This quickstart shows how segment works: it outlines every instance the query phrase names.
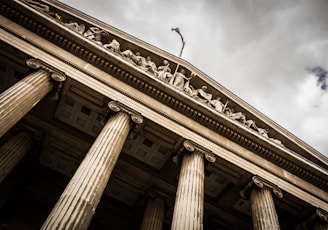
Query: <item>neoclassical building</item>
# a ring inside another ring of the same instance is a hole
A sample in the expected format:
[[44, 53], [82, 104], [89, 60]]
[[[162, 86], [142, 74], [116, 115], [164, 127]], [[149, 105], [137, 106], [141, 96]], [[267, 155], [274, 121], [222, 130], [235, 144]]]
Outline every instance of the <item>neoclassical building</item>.
[[0, 213], [0, 229], [172, 229], [177, 230], [212, 229], [328, 229], [328, 159], [323, 155], [261, 113], [188, 62], [157, 48], [55, 0], [0, 0]]

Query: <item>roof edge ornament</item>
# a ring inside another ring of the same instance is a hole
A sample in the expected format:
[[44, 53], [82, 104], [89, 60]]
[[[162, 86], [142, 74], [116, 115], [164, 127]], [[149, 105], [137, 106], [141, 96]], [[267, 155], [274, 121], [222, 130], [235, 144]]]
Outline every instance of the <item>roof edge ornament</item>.
[[[190, 76], [186, 76], [186, 69], [178, 64], [173, 73], [171, 70], [169, 61], [165, 59], [163, 61], [163, 65], [157, 66], [150, 56], [144, 56], [139, 53], [128, 49], [128, 50], [121, 51], [121, 44], [114, 38], [109, 42], [110, 32], [93, 25], [87, 26], [82, 23], [71, 21], [65, 21], [63, 17], [56, 12], [50, 11], [50, 7], [43, 6], [40, 8], [35, 0], [25, 0], [26, 3], [35, 9], [53, 18], [58, 23], [62, 24], [66, 27], [100, 46], [107, 51], [108, 51], [147, 73], [172, 86], [177, 90], [189, 96], [195, 100], [207, 106], [208, 108], [226, 116], [234, 122], [237, 122], [241, 124], [252, 132], [254, 132], [258, 135], [267, 139], [271, 142], [281, 147], [285, 147], [280, 140], [269, 137], [269, 129], [258, 127], [255, 121], [250, 119], [247, 119], [245, 114], [239, 111], [235, 112], [234, 109], [228, 106], [228, 99], [224, 104], [221, 100], [221, 96], [215, 96], [207, 91], [208, 86], [204, 85], [200, 88], [196, 88], [192, 85], [191, 80], [197, 77], [197, 74], [191, 71]], [[185, 43], [179, 28], [172, 28], [172, 31], [176, 31], [181, 37], [183, 44]]]

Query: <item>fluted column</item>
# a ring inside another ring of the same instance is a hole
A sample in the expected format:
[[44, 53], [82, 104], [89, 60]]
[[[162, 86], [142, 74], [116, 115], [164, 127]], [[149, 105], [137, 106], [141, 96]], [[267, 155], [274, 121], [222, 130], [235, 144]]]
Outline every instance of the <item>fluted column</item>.
[[189, 230], [193, 229], [198, 230], [203, 229], [203, 219], [204, 197], [204, 155], [212, 162], [216, 161], [215, 160], [214, 156], [205, 151], [194, 143], [185, 140], [184, 145], [185, 149], [190, 152], [184, 152], [180, 155], [183, 155], [181, 165], [178, 185], [177, 189], [171, 229], [174, 230]]
[[87, 229], [112, 172], [129, 132], [131, 127], [130, 116], [133, 121], [137, 123], [142, 123], [142, 117], [135, 113], [130, 113], [118, 103], [110, 102], [109, 107], [117, 113], [108, 120], [84, 159], [71, 179], [69, 183], [42, 227], [42, 229], [76, 229], [78, 230]]
[[16, 134], [9, 139], [5, 144], [0, 147], [0, 184], [5, 178], [19, 162], [29, 150], [30, 149], [32, 145], [32, 141], [31, 137], [28, 133], [24, 132], [19, 132], [21, 133]]
[[11, 128], [27, 113], [47, 94], [50, 92], [53, 87], [54, 83], [51, 79], [50, 76], [54, 79], [60, 81], [65, 80], [64, 76], [60, 74], [51, 73], [50, 68], [43, 68], [42, 63], [38, 60], [30, 59], [26, 61], [28, 66], [35, 69], [40, 69], [35, 72], [27, 76], [5, 91], [0, 95], [0, 138]]
[[283, 196], [282, 191], [275, 185], [264, 179], [257, 176], [253, 176], [252, 180], [241, 192], [242, 198], [247, 198], [250, 196], [251, 203], [251, 207], [253, 223], [253, 230], [278, 230], [280, 229], [277, 212], [276, 211], [274, 201], [272, 195], [273, 192], [277, 197], [282, 198]]
[[143, 219], [140, 230], [161, 230], [163, 225], [164, 215], [165, 209], [165, 205], [163, 197], [156, 197], [152, 198], [149, 198], [147, 202], [147, 206], [144, 215]]

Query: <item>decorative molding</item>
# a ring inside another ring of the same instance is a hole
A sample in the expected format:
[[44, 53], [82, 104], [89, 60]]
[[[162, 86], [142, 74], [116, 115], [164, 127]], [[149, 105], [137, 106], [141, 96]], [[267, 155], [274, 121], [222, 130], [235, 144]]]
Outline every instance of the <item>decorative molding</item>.
[[110, 101], [108, 104], [109, 109], [113, 111], [114, 112], [120, 112], [120, 111], [128, 114], [129, 116], [130, 114], [131, 119], [134, 123], [139, 124], [143, 123], [143, 118], [141, 114], [130, 108], [119, 102], [115, 101]]
[[244, 199], [249, 199], [250, 191], [252, 188], [256, 187], [262, 189], [268, 189], [272, 191], [274, 195], [275, 195], [279, 198], [281, 198], [283, 197], [283, 193], [280, 188], [276, 185], [258, 176], [253, 176], [251, 182], [248, 183], [243, 190], [240, 191], [240, 196]]
[[[135, 87], [148, 93], [153, 97], [165, 104], [196, 120], [203, 125], [211, 129], [259, 155], [269, 161], [310, 182], [324, 190], [328, 188], [327, 180], [317, 175], [298, 164], [281, 155], [295, 154], [299, 158], [299, 154], [277, 144], [275, 141], [260, 134], [252, 128], [248, 128], [242, 123], [237, 120], [230, 118], [226, 115], [214, 109], [210, 115], [199, 109], [193, 107], [184, 101], [168, 94], [158, 87], [156, 87], [133, 75], [126, 70], [121, 69], [117, 64], [110, 63], [109, 59], [102, 57], [98, 51], [102, 50], [106, 53], [108, 57], [122, 58], [112, 50], [99, 44], [88, 38], [85, 44], [89, 44], [93, 43], [93, 49], [82, 47], [76, 41], [62, 35], [32, 18], [33, 15], [26, 15], [9, 6], [7, 6], [15, 3], [4, 2], [0, 2], [0, 10], [1, 14], [13, 20], [19, 24], [63, 48], [87, 61], [101, 69], [127, 82]], [[34, 9], [47, 16], [48, 19], [60, 24], [80, 36], [84, 36], [81, 32], [82, 27], [77, 31], [71, 28], [73, 25], [65, 25], [61, 16], [56, 13], [50, 15], [47, 7], [41, 6], [42, 10], [32, 6]], [[195, 103], [211, 109], [210, 105], [201, 102], [190, 95], [190, 92], [180, 91], [176, 87], [172, 86], [173, 91], [179, 92], [186, 98], [194, 99]], [[248, 130], [254, 137], [247, 137], [241, 133], [237, 133], [233, 128], [226, 125], [226, 120], [230, 120], [232, 125], [239, 126], [237, 130]], [[143, 70], [138, 66], [134, 65], [136, 69], [138, 69], [146, 75], [159, 81], [153, 74]], [[268, 147], [262, 144], [258, 144], [256, 138], [262, 142], [268, 139], [268, 144], [275, 146], [278, 150]], [[194, 73], [189, 75], [195, 79], [197, 78]], [[28, 4], [25, 0], [18, 3], [24, 2], [24, 4]], [[169, 88], [172, 85], [168, 83]]]
[[324, 224], [328, 225], [328, 212], [327, 212], [320, 208], [319, 208], [315, 210], [315, 213], [310, 216], [309, 217], [309, 218], [304, 220], [303, 225], [307, 227], [307, 229], [325, 229], [323, 228], [316, 228], [315, 226], [317, 225]]
[[[181, 93], [185, 94], [192, 98], [193, 100], [198, 101], [210, 109], [222, 114], [232, 120], [238, 122], [248, 129], [251, 129], [270, 141], [282, 147], [285, 147], [280, 140], [269, 137], [268, 130], [267, 128], [260, 128], [252, 119], [247, 119], [245, 114], [241, 112], [235, 112], [233, 108], [228, 107], [228, 99], [224, 104], [221, 100], [221, 96], [216, 91], [216, 96], [206, 90], [210, 87], [206, 85], [204, 85], [199, 88], [194, 87], [191, 82], [192, 78], [197, 78], [197, 74], [181, 65], [174, 63], [178, 66], [174, 70], [170, 68], [170, 62], [165, 59], [161, 60], [163, 65], [159, 66], [153, 61], [154, 57], [141, 55], [139, 51], [134, 52], [130, 49], [121, 51], [121, 45], [110, 32], [95, 25], [88, 26], [82, 23], [70, 20], [65, 21], [63, 17], [56, 12], [51, 11], [49, 6], [32, 0], [24, 0], [25, 3], [42, 13], [51, 17], [58, 23], [63, 25], [74, 32], [87, 39], [92, 41], [103, 49], [111, 53], [132, 65], [160, 80], [167, 84], [171, 85]], [[100, 58], [86, 50], [80, 48], [81, 55], [89, 56], [100, 61]], [[190, 77], [186, 76], [187, 72], [190, 72]]]
[[203, 147], [194, 142], [189, 140], [185, 140], [183, 143], [183, 148], [181, 148], [177, 155], [174, 156], [172, 160], [175, 163], [178, 165], [180, 162], [182, 153], [186, 150], [189, 152], [195, 152], [205, 157], [205, 158], [208, 162], [213, 163], [216, 161], [216, 157], [215, 156], [210, 150], [206, 149]]
[[328, 212], [325, 211], [319, 208], [319, 209], [316, 210], [316, 216], [321, 220], [327, 223], [328, 223]]
[[191, 152], [195, 152], [195, 151], [200, 154], [203, 155], [208, 162], [213, 163], [216, 161], [215, 155], [209, 150], [201, 146], [196, 143], [189, 140], [185, 140], [187, 141], [184, 141], [183, 145], [187, 151]]
[[26, 62], [27, 66], [33, 69], [41, 69], [45, 70], [50, 73], [50, 77], [56, 82], [56, 85], [54, 86], [52, 94], [50, 95], [50, 99], [53, 100], [57, 101], [59, 99], [59, 95], [63, 87], [63, 83], [66, 79], [66, 74], [61, 71], [49, 65], [41, 60], [37, 59], [34, 59], [30, 58], [32, 59], [27, 59]]
[[66, 80], [66, 74], [61, 71], [49, 65], [45, 62], [42, 61], [38, 59], [34, 59], [30, 58], [32, 59], [27, 59], [26, 62], [27, 66], [34, 69], [43, 69], [49, 72], [52, 79], [56, 81], [57, 82], [62, 82]]

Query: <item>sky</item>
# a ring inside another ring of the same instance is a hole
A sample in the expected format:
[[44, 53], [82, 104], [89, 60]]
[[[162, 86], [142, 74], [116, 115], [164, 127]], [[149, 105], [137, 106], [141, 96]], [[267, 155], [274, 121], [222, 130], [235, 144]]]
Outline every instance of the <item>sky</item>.
[[[157, 0], [60, 0], [63, 2], [108, 24], [172, 54], [179, 56], [182, 44], [179, 35], [170, 29], [178, 27], [186, 43], [181, 58], [186, 60], [277, 123], [323, 154], [328, 157], [328, 78], [327, 74], [328, 66], [328, 1], [324, 0], [183, 0], [176, 1], [168, 0], [163, 1]], [[313, 71], [316, 67], [320, 67], [321, 75], [317, 71]]]

